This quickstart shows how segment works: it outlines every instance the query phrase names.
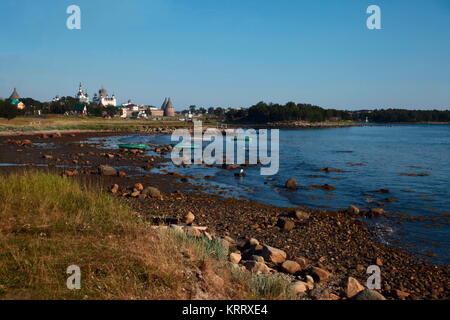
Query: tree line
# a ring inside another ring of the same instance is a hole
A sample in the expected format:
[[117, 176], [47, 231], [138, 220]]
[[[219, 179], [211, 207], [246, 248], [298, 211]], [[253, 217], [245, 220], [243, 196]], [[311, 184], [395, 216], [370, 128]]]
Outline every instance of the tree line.
[[103, 107], [95, 103], [81, 103], [77, 98], [66, 96], [61, 98], [57, 101], [43, 102], [30, 98], [24, 98], [19, 100], [25, 104], [25, 110], [20, 110], [8, 100], [0, 100], [0, 117], [10, 119], [23, 115], [33, 115], [39, 110], [43, 114], [62, 114], [71, 113], [77, 105], [82, 105], [87, 107], [88, 114], [94, 116], [102, 116], [106, 114], [113, 116], [119, 113], [119, 109], [113, 106]]
[[378, 110], [358, 112], [354, 117], [356, 121], [357, 120], [363, 121], [367, 118], [370, 122], [389, 123], [419, 122], [450, 122], [450, 110], [417, 110], [395, 109], [386, 109], [384, 110]]
[[[200, 108], [193, 105], [181, 112], [185, 114], [189, 112], [200, 115], [208, 115], [231, 121], [253, 123], [261, 123], [295, 121], [299, 121], [316, 122], [350, 120], [357, 122], [365, 122], [367, 118], [368, 122], [391, 123], [420, 122], [450, 122], [450, 110], [423, 110], [389, 109], [354, 111], [327, 109], [315, 105], [307, 104], [298, 104], [293, 102], [289, 102], [283, 105], [271, 103], [260, 102], [248, 108], [233, 109], [220, 107]], [[82, 104], [74, 97], [67, 96], [61, 98], [57, 101], [47, 102], [42, 102], [29, 98], [20, 99], [26, 106], [24, 110], [19, 110], [7, 100], [0, 100], [0, 117], [11, 119], [17, 116], [28, 114], [34, 114], [38, 109], [44, 114], [62, 114], [69, 113], [75, 109], [75, 106]], [[120, 109], [110, 106], [105, 108], [94, 103], [83, 103], [87, 108], [88, 114], [94, 116], [103, 116], [105, 113], [111, 116], [117, 115]]]
[[226, 117], [238, 121], [237, 117], [242, 116], [241, 120], [248, 122], [261, 123], [275, 122], [296, 121], [321, 122], [329, 120], [352, 120], [351, 112], [333, 109], [326, 109], [310, 104], [297, 104], [293, 102], [289, 102], [284, 105], [270, 103], [260, 102], [247, 109], [247, 112], [233, 112]]
[[315, 105], [307, 104], [297, 104], [293, 102], [289, 102], [283, 105], [279, 104], [260, 102], [246, 109], [230, 110], [226, 112], [225, 116], [228, 121], [239, 121], [253, 123], [285, 122], [292, 121], [320, 122], [329, 121], [345, 121], [349, 120], [357, 122], [363, 122], [367, 121], [372, 122], [388, 123], [403, 122], [450, 122], [450, 110], [418, 110], [396, 109], [367, 110], [363, 111], [354, 111], [330, 109], [326, 109]]

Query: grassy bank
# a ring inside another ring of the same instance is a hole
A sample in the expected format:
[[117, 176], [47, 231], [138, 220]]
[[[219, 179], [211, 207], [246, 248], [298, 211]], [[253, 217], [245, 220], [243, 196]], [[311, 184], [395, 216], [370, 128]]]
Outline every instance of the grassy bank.
[[[231, 268], [226, 260], [227, 254], [218, 241], [194, 238], [186, 235], [153, 230], [145, 220], [125, 205], [93, 186], [89, 186], [49, 173], [25, 172], [2, 176], [0, 180], [0, 299], [238, 299], [257, 298], [282, 299], [290, 297], [287, 281], [273, 276], [257, 276]], [[81, 290], [68, 290], [66, 268], [75, 264], [81, 268]]]
[[83, 117], [54, 115], [48, 115], [44, 118], [32, 117], [18, 117], [8, 121], [8, 120], [0, 118], [0, 131], [35, 131], [58, 130], [134, 130], [139, 129], [139, 130], [151, 127], [168, 126], [183, 126], [188, 125], [184, 122], [180, 121], [174, 121], [136, 120], [117, 118], [109, 119], [105, 119], [98, 117]]

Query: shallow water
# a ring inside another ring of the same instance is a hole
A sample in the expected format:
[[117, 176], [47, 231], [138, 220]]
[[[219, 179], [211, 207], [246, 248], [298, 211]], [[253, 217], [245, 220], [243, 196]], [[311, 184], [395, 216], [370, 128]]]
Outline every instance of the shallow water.
[[[240, 196], [272, 205], [288, 207], [299, 206], [326, 209], [346, 208], [351, 204], [361, 207], [382, 207], [389, 213], [417, 217], [436, 218], [439, 225], [429, 220], [418, 222], [410, 222], [403, 219], [378, 220], [372, 223], [383, 226], [386, 232], [380, 233], [381, 240], [390, 243], [397, 240], [403, 241], [399, 245], [417, 254], [421, 254], [437, 263], [449, 264], [450, 260], [450, 226], [447, 214], [450, 214], [450, 204], [448, 187], [450, 183], [450, 126], [442, 125], [396, 125], [302, 130], [280, 130], [280, 170], [276, 176], [266, 177], [260, 175], [260, 168], [254, 167], [246, 169], [246, 178], [235, 178], [234, 171], [196, 166], [188, 168], [178, 168], [169, 163], [167, 170], [197, 177], [213, 176], [202, 183], [222, 186], [230, 189], [229, 196]], [[146, 136], [133, 135], [106, 139], [106, 147], [117, 147], [117, 143], [172, 143], [169, 136]], [[283, 188], [285, 181], [291, 177], [295, 178], [301, 186], [298, 191], [288, 191]], [[334, 191], [326, 191], [310, 187], [311, 185], [333, 185]], [[345, 172], [324, 173], [318, 170], [328, 167], [340, 169]], [[380, 194], [372, 191], [388, 188], [389, 194]], [[405, 174], [425, 174], [425, 176], [409, 176]], [[382, 201], [388, 199], [393, 202]]]

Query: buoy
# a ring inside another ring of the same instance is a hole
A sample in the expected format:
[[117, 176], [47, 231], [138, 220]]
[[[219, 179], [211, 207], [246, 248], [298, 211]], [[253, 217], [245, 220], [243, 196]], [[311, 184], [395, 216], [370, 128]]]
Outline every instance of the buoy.
[[243, 168], [241, 168], [239, 173], [235, 173], [235, 176], [238, 177], [244, 177], [246, 175]]

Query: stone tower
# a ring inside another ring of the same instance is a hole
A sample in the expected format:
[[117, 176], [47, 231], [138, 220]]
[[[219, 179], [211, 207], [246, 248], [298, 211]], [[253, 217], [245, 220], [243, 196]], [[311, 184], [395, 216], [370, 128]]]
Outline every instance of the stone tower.
[[174, 107], [172, 103], [170, 98], [168, 98], [164, 108], [164, 116], [169, 117], [174, 117], [175, 115]]
[[13, 91], [13, 92], [10, 97], [9, 100], [19, 100], [21, 99], [20, 96], [17, 91], [15, 87]]

